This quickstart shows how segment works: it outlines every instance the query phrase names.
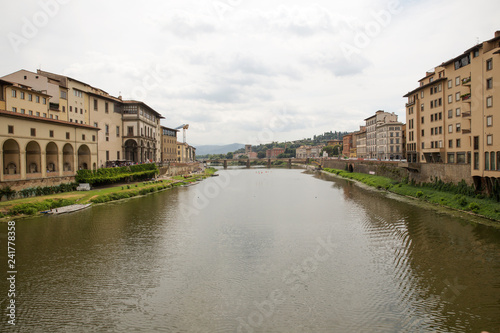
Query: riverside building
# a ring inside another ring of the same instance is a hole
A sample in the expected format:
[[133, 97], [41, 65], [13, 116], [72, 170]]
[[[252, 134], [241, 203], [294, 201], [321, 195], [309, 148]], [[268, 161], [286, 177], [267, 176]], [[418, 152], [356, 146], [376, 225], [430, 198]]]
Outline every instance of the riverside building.
[[492, 181], [500, 176], [500, 89], [498, 85], [500, 78], [500, 31], [496, 31], [494, 38], [471, 47], [462, 54], [441, 64], [430, 71], [419, 81], [419, 86], [405, 95], [408, 99], [406, 106], [407, 128], [407, 162], [433, 163], [470, 164], [471, 174], [477, 189], [484, 185], [492, 187]]

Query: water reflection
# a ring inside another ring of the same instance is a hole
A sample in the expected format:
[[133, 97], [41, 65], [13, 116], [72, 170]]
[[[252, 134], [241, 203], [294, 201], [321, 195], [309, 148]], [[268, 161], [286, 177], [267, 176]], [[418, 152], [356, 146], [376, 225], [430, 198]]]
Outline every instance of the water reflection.
[[[384, 194], [363, 189], [347, 181], [303, 174], [300, 170], [250, 170], [222, 170], [219, 182], [213, 178], [191, 187], [177, 189], [115, 204], [99, 206], [75, 214], [24, 220], [17, 223], [19, 331], [50, 332], [84, 331], [247, 332], [334, 332], [357, 331], [382, 332], [427, 332], [499, 331], [500, 232], [493, 228], [471, 223], [467, 218], [452, 216], [389, 198]], [[2, 270], [6, 272], [6, 250], [2, 249], [0, 255]], [[1, 279], [0, 290], [6, 290], [6, 279]], [[0, 231], [5, 233], [6, 225], [0, 225]]]

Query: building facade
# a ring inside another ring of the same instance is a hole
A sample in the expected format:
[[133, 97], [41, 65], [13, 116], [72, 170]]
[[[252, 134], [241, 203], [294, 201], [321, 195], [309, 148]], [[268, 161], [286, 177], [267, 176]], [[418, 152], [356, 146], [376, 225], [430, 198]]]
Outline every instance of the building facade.
[[484, 183], [491, 187], [491, 180], [500, 177], [500, 118], [499, 114], [500, 92], [498, 85], [500, 78], [500, 32], [496, 31], [494, 38], [476, 45], [454, 58], [443, 63], [427, 73], [419, 82], [419, 87], [406, 94], [408, 100], [406, 104], [407, 134], [406, 156], [409, 162], [434, 163], [449, 163], [470, 164], [472, 176], [477, 187]]
[[160, 158], [162, 162], [177, 162], [177, 136], [178, 130], [172, 129], [161, 125], [161, 158]]
[[400, 159], [404, 158], [403, 153], [403, 137], [402, 132], [403, 123], [398, 122], [381, 123], [376, 129], [377, 145], [377, 159], [387, 160]]
[[11, 181], [55, 177], [74, 176], [77, 169], [97, 169], [97, 134], [99, 129], [89, 126], [58, 120], [10, 111], [0, 110], [0, 145], [2, 157], [0, 163], [2, 170], [0, 174], [0, 181]]
[[394, 122], [398, 121], [396, 113], [389, 113], [382, 110], [378, 110], [374, 115], [370, 117], [365, 119], [366, 135], [366, 158], [375, 159], [379, 158], [377, 148], [377, 127], [386, 123]]
[[360, 158], [362, 159], [366, 158], [366, 127], [364, 126], [360, 126], [360, 130], [356, 132], [353, 133], [353, 142], [355, 145], [355, 149], [351, 154], [352, 157]]
[[323, 147], [324, 146], [300, 146], [300, 147], [296, 149], [296, 158], [317, 158], [321, 157], [321, 151]]
[[276, 158], [281, 154], [282, 154], [285, 152], [285, 148], [273, 148], [271, 149], [267, 149], [266, 152], [266, 158]]
[[354, 134], [350, 133], [343, 136], [343, 147], [342, 154], [346, 157], [350, 157], [351, 152], [351, 148], [353, 148], [353, 135]]

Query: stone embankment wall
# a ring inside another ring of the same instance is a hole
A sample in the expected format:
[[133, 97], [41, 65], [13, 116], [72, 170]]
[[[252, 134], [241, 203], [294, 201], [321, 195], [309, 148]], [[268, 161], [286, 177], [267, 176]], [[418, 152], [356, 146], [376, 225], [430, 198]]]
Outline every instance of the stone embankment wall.
[[3, 188], [9, 186], [14, 190], [17, 191], [27, 188], [36, 187], [41, 187], [56, 186], [67, 183], [71, 183], [75, 181], [75, 176], [67, 176], [65, 177], [59, 177], [37, 178], [25, 180], [10, 181], [0, 182], [0, 188]]
[[332, 168], [351, 171], [360, 173], [373, 174], [390, 178], [399, 181], [406, 177], [410, 180], [414, 180], [417, 183], [430, 182], [437, 178], [445, 182], [459, 183], [461, 180], [465, 180], [468, 185], [473, 185], [473, 180], [471, 174], [470, 165], [466, 164], [421, 164], [411, 163], [411, 164], [387, 161], [346, 160], [340, 159], [326, 159], [321, 162], [322, 168]]
[[197, 172], [204, 170], [204, 168], [203, 163], [195, 162], [191, 163], [171, 163], [171, 164], [167, 166], [163, 166], [159, 168], [160, 172], [160, 176], [174, 176], [190, 174], [190, 173]]

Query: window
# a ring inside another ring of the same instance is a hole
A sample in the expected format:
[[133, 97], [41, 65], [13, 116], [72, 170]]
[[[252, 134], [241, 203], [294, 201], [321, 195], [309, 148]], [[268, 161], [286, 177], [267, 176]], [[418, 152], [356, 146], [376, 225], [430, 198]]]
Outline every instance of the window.
[[94, 122], [94, 127], [98, 128], [96, 127], [98, 127], [98, 123], [96, 122]]
[[58, 120], [58, 115], [57, 116], [56, 114], [55, 119]]
[[66, 139], [68, 139], [69, 141], [70, 137], [70, 133], [68, 132], [66, 132]]
[[455, 163], [455, 154], [453, 153], [449, 153], [447, 154], [448, 156], [448, 163]]
[[40, 117], [38, 116], [40, 116], [40, 112], [36, 112], [36, 116]]
[[33, 111], [31, 110], [29, 110], [29, 115], [33, 115]]
[[453, 99], [452, 101], [452, 95], [448, 95], [448, 103], [452, 103]]
[[96, 136], [94, 135], [92, 135], [92, 141], [95, 142], [96, 140]]
[[451, 89], [452, 87], [452, 80], [448, 80], [448, 88]]
[[105, 139], [107, 141], [109, 141], [109, 137], [107, 135]]
[[460, 85], [460, 76], [459, 76], [455, 78], [455, 85], [458, 86]]
[[425, 149], [425, 144], [423, 141], [421, 144], [421, 148], [424, 149]]
[[457, 133], [461, 131], [461, 125], [462, 124], [458, 123], [456, 125], [456, 131]]
[[493, 136], [490, 134], [491, 135], [487, 135], [487, 145], [492, 145], [493, 143], [493, 139], [492, 141]]
[[49, 116], [50, 119], [53, 119], [53, 115], [51, 113]]
[[82, 91], [76, 90], [75, 88], [74, 92], [74, 96], [82, 98], [80, 97], [83, 97]]
[[421, 133], [422, 138], [423, 137], [425, 132], [424, 131], [422, 128]]
[[30, 131], [31, 136], [34, 136], [32, 137], [36, 136], [36, 129], [35, 128], [31, 128]]
[[13, 95], [10, 95], [14, 98], [18, 97], [17, 96], [17, 91], [13, 89], [12, 88], [11, 94]]
[[492, 89], [493, 87], [493, 80], [492, 78], [488, 78], [486, 81], [486, 88], [488, 89]]
[[[434, 121], [434, 115], [432, 113], [430, 117], [430, 120], [432, 122]], [[432, 103], [432, 102], [431, 102]], [[431, 105], [432, 105], [432, 104]]]
[[465, 153], [461, 152], [463, 153], [457, 153], [457, 160], [456, 158], [457, 163], [464, 164], [466, 163], [465, 154]]
[[80, 114], [83, 114], [83, 110], [84, 109], [80, 108]]
[[475, 49], [477, 50], [474, 50], [473, 55], [474, 58], [479, 56], [479, 50]]
[[492, 107], [492, 96], [490, 96], [486, 98], [486, 106], [489, 107], [487, 108]]
[[479, 169], [479, 154], [480, 153], [476, 152], [474, 154], [474, 169], [477, 170]]
[[72, 112], [72, 106], [69, 106], [69, 111]]
[[134, 131], [132, 130], [134, 129], [133, 126], [128, 126], [127, 129], [127, 135], [129, 136], [133, 136]]
[[479, 148], [479, 136], [476, 136], [472, 139], [474, 140], [473, 142], [473, 146], [474, 150], [478, 150]]
[[453, 140], [448, 140], [448, 148], [453, 148]]
[[95, 99], [93, 100], [94, 104], [94, 111], [98, 111], [98, 103], [97, 99]]
[[448, 110], [448, 118], [452, 118], [453, 116], [453, 111], [452, 110]]
[[25, 97], [25, 93], [21, 91], [20, 94], [20, 99], [23, 99], [24, 101]]
[[422, 103], [421, 106], [421, 111], [424, 111], [424, 103]]
[[495, 166], [495, 160], [496, 162], [495, 156], [495, 152], [491, 152], [490, 155], [490, 168], [491, 170], [495, 170], [496, 169]]
[[33, 95], [32, 94], [28, 94], [28, 101], [32, 101], [33, 99]]
[[[438, 86], [438, 91], [441, 92], [442, 91], [442, 87], [441, 82]], [[441, 73], [440, 74], [441, 76]]]
[[60, 98], [65, 99], [67, 99], [67, 92], [62, 90], [60, 92]]
[[49, 130], [49, 137], [53, 138], [54, 136], [54, 131], [53, 130]]
[[490, 165], [489, 160], [489, 156], [490, 156], [489, 152], [485, 152], [485, 167], [484, 165], [485, 170], [489, 170]]
[[448, 127], [448, 133], [453, 133], [453, 125], [450, 124]]
[[439, 120], [442, 120], [442, 112], [439, 112], [438, 114]]
[[[432, 101], [430, 101], [430, 108], [432, 109], [434, 106], [434, 102]], [[431, 119], [431, 121], [432, 121], [432, 120]]]
[[116, 137], [119, 137], [120, 135], [120, 126], [116, 126]]
[[109, 106], [108, 102], [105, 102], [105, 113], [109, 113]]
[[14, 134], [14, 126], [12, 125], [8, 125], [8, 134]]
[[121, 152], [117, 151], [117, 160], [121, 159], [120, 158], [120, 153]]
[[422, 89], [421, 94], [421, 98], [424, 98], [424, 92]]
[[39, 96], [35, 96], [35, 101], [36, 103], [40, 103], [40, 97]]
[[46, 118], [47, 116], [47, 114], [45, 113], [43, 113], [43, 117]]
[[486, 123], [487, 127], [491, 127], [492, 125], [492, 116], [487, 116], [486, 119]]
[[460, 108], [456, 108], [456, 116], [459, 117], [460, 117], [461, 113], [461, 109]]
[[456, 96], [456, 101], [460, 101], [460, 92], [458, 92], [454, 95]]
[[[431, 128], [431, 135], [434, 135], [434, 128]], [[437, 134], [437, 133], [436, 132], [436, 134]]]
[[42, 102], [45, 106], [46, 105], [46, 101], [47, 101], [45, 97], [43, 99], [42, 97]]
[[491, 58], [487, 60], [486, 61], [486, 69], [487, 71], [492, 70], [492, 60]]
[[105, 134], [108, 135], [109, 135], [109, 126], [107, 123], [105, 126]]
[[461, 139], [456, 139], [456, 148], [460, 148], [461, 146]]
[[12, 111], [15, 112], [17, 112], [17, 108], [16, 107], [12, 107]]
[[84, 142], [85, 138], [85, 134], [82, 134], [82, 139]]
[[421, 120], [421, 124], [424, 124], [424, 118], [422, 115]]
[[65, 113], [66, 111], [66, 110], [65, 106], [62, 106], [62, 112]]
[[109, 151], [106, 151], [106, 161], [109, 161]]

